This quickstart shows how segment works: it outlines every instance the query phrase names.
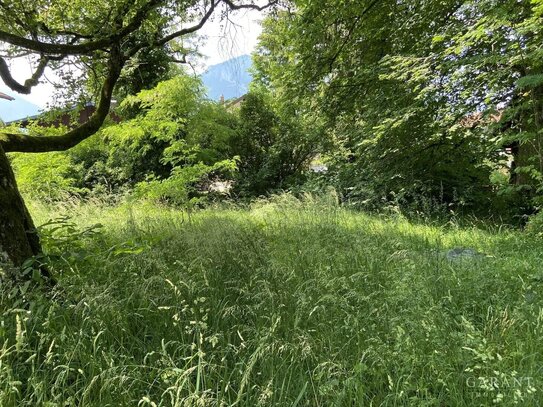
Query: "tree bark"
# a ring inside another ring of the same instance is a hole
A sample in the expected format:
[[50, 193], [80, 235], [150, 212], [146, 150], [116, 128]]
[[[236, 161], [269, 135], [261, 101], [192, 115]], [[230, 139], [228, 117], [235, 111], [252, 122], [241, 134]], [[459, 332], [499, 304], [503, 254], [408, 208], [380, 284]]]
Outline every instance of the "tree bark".
[[[518, 168], [533, 166], [539, 173], [543, 173], [543, 86], [540, 85], [530, 91], [530, 100], [526, 101], [524, 106], [519, 115], [519, 124], [524, 131], [528, 131], [534, 134], [533, 140], [521, 142], [517, 141], [512, 144], [513, 161], [511, 171], [510, 183], [519, 186], [525, 186], [534, 189], [540, 187], [536, 179], [528, 173], [524, 172], [517, 173]], [[522, 73], [526, 76], [526, 70]]]
[[[38, 234], [23, 199], [18, 190], [14, 174], [8, 159], [1, 145], [0, 146], [0, 268], [9, 269], [9, 271], [17, 270], [26, 260], [42, 253]], [[44, 268], [40, 271], [45, 278], [50, 279], [49, 272]]]
[[[531, 174], [523, 170], [530, 166], [543, 170], [541, 156], [541, 138], [537, 133], [539, 121], [539, 108], [541, 104], [541, 100], [537, 100], [541, 93], [541, 89], [534, 89], [530, 90], [531, 95], [529, 97], [525, 89], [517, 89], [511, 101], [511, 107], [516, 109], [515, 116], [506, 123], [506, 128], [522, 133], [529, 132], [535, 132], [536, 136], [533, 140], [526, 140], [525, 136], [512, 142], [508, 147], [511, 147], [512, 159], [510, 171], [509, 184], [523, 188], [522, 194], [529, 198], [536, 186], [535, 181]], [[529, 66], [519, 65], [513, 65], [513, 71], [521, 77], [525, 77], [530, 74], [534, 74]]]
[[532, 166], [541, 171], [540, 163], [541, 159], [541, 152], [539, 147], [538, 149], [539, 139], [524, 143], [514, 142], [511, 147], [513, 159], [510, 176], [510, 184], [518, 186], [523, 186], [529, 189], [536, 187], [536, 183], [531, 174], [524, 172], [517, 172], [518, 168], [524, 168]]

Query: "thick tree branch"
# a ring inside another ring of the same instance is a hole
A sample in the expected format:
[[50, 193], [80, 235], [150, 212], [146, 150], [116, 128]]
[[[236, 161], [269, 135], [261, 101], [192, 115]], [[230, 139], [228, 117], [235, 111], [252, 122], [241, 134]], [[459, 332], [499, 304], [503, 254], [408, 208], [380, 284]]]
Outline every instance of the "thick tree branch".
[[164, 0], [151, 0], [138, 10], [132, 20], [127, 25], [117, 32], [103, 38], [76, 44], [66, 43], [51, 43], [23, 37], [4, 31], [0, 31], [0, 41], [16, 46], [44, 54], [77, 55], [85, 55], [102, 49], [106, 49], [113, 43], [117, 42], [138, 29], [143, 23], [149, 12], [164, 3]]
[[23, 94], [30, 94], [32, 87], [36, 86], [39, 82], [40, 77], [41, 78], [50, 59], [49, 57], [43, 56], [40, 60], [35, 72], [31, 77], [24, 82], [24, 85], [16, 81], [12, 76], [8, 65], [4, 58], [0, 57], [0, 77], [7, 86], [14, 91]]
[[36, 52], [46, 54], [80, 55], [88, 54], [98, 50], [106, 48], [111, 42], [111, 37], [106, 37], [98, 40], [85, 42], [78, 44], [61, 44], [49, 43], [37, 40], [30, 39], [6, 32], [0, 30], [0, 41]]
[[236, 4], [232, 1], [230, 0], [222, 0], [231, 10], [250, 9], [260, 11], [262, 11], [275, 5], [278, 4], [278, 0], [273, 0], [262, 6], [260, 6], [253, 4]]
[[99, 103], [95, 112], [87, 122], [81, 125], [61, 136], [31, 136], [23, 134], [4, 134], [0, 133], [0, 142], [5, 152], [23, 152], [34, 153], [66, 150], [78, 144], [98, 131], [109, 113], [110, 109], [112, 94], [115, 86], [125, 62], [118, 45], [112, 47], [108, 63], [108, 74], [104, 82]]

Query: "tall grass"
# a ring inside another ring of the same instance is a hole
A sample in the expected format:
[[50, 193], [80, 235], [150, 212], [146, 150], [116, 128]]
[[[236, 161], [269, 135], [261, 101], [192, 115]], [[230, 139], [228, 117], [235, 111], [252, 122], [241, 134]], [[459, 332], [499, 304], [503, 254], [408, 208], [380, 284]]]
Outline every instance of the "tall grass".
[[[408, 223], [400, 217], [382, 218], [351, 212], [326, 199], [297, 200], [286, 195], [245, 208], [210, 209], [190, 214], [141, 204], [114, 208], [95, 205], [50, 208], [31, 206], [39, 224], [63, 214], [71, 216], [72, 228], [64, 220], [56, 234], [44, 233], [46, 245], [54, 257], [52, 268], [59, 277], [59, 287], [52, 299], [35, 290], [3, 289], [1, 298], [0, 345], [0, 406], [470, 406], [504, 405], [537, 406], [543, 401], [543, 325], [542, 268], [543, 245], [517, 232]], [[451, 262], [442, 253], [457, 246], [472, 247], [488, 256]]]

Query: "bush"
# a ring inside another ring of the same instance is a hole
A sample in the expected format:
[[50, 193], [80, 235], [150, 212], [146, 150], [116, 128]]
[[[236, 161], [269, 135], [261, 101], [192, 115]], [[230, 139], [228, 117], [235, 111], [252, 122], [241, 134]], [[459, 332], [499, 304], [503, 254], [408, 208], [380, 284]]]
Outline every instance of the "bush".
[[267, 195], [280, 189], [286, 189], [295, 185], [302, 180], [302, 174], [304, 169], [315, 154], [315, 147], [320, 137], [316, 136], [314, 131], [309, 131], [303, 127], [303, 122], [301, 118], [293, 119], [287, 115], [283, 115], [271, 104], [271, 95], [263, 91], [255, 91], [246, 95], [239, 112], [239, 127], [236, 137], [232, 139], [231, 152], [240, 158], [239, 173], [236, 189], [241, 195], [250, 196], [256, 196]]
[[25, 154], [21, 153], [11, 155], [12, 164], [17, 177], [19, 188], [22, 193], [33, 198], [50, 202], [55, 201], [63, 200], [70, 196], [81, 194], [84, 190], [78, 187], [78, 181], [76, 177], [77, 168], [68, 154], [59, 152], [50, 152], [52, 153], [34, 154]]
[[538, 213], [531, 216], [530, 216], [527, 224], [525, 229], [527, 233], [528, 233], [533, 236], [542, 237], [543, 237], [543, 212], [538, 212]]
[[171, 176], [166, 179], [151, 179], [137, 184], [134, 193], [136, 197], [147, 199], [152, 201], [173, 204], [177, 206], [183, 206], [190, 208], [204, 201], [202, 184], [212, 176], [220, 174], [224, 175], [228, 175], [236, 171], [236, 164], [234, 160], [225, 160], [216, 163], [211, 166], [200, 163], [184, 167], [174, 167]]

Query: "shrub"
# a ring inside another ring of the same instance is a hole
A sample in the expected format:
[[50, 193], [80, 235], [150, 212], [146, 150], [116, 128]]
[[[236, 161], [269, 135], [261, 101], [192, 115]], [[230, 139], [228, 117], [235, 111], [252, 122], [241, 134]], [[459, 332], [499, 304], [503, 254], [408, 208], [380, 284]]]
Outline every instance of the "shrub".
[[17, 176], [17, 181], [21, 192], [26, 195], [39, 200], [52, 201], [62, 200], [70, 196], [81, 194], [84, 190], [77, 187], [78, 183], [76, 176], [76, 167], [68, 154], [59, 152], [53, 152], [41, 154], [14, 154], [11, 156], [12, 164]]
[[527, 232], [531, 235], [539, 237], [543, 237], [543, 212], [538, 212], [538, 213], [531, 216], [529, 218], [528, 222], [526, 226], [526, 232]]

